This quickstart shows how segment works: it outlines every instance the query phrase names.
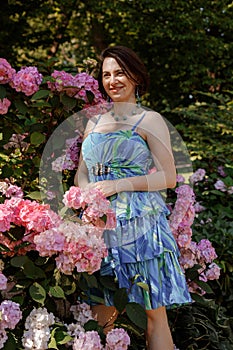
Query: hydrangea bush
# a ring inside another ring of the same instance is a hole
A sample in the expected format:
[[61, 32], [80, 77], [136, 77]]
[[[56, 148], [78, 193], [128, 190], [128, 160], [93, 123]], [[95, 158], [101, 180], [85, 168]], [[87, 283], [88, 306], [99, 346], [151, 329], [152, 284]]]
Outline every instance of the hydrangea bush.
[[[54, 61], [49, 61], [41, 74], [36, 67], [22, 67], [18, 72], [4, 59], [0, 59], [0, 112], [4, 127], [1, 142], [5, 153], [0, 153], [1, 173], [0, 235], [1, 239], [0, 281], [1, 299], [0, 314], [1, 348], [12, 349], [106, 349], [145, 349], [144, 332], [146, 328], [146, 317], [141, 305], [127, 302], [127, 291], [119, 288], [112, 277], [102, 277], [98, 275], [101, 259], [108, 253], [101, 234], [104, 229], [114, 227], [116, 218], [109, 207], [109, 203], [99, 191], [84, 191], [69, 182], [78, 163], [82, 134], [75, 138], [66, 139], [63, 156], [57, 157], [55, 153], [50, 165], [55, 172], [62, 172], [66, 175], [63, 200], [64, 210], [57, 212], [49, 205], [43, 203], [38, 179], [38, 171], [41, 155], [46, 142], [54, 129], [71, 114], [101, 104], [102, 99], [97, 82], [87, 71], [70, 72], [54, 69]], [[194, 299], [199, 301], [214, 293], [210, 285], [213, 281], [218, 281], [220, 274], [220, 266], [214, 261], [218, 258], [210, 236], [204, 235], [194, 239], [192, 232], [198, 230], [198, 225], [206, 225], [200, 219], [208, 206], [202, 200], [203, 193], [197, 189], [206, 179], [205, 169], [200, 169], [190, 177], [188, 184], [179, 175], [176, 190], [171, 192], [170, 215], [170, 224], [180, 251], [180, 263], [186, 275], [188, 285]], [[88, 291], [93, 287], [98, 289], [109, 288], [115, 292], [114, 302], [119, 314], [115, 322], [115, 328], [106, 334], [103, 327], [99, 326], [88, 304], [90, 296], [96, 302], [104, 303], [102, 297], [90, 295]], [[224, 169], [210, 190], [230, 196], [232, 192], [232, 185], [224, 174]], [[173, 331], [178, 329], [172, 319], [179, 319], [175, 313], [169, 317]], [[55, 195], [52, 191], [46, 193], [47, 197]], [[177, 344], [183, 342], [176, 336]]]

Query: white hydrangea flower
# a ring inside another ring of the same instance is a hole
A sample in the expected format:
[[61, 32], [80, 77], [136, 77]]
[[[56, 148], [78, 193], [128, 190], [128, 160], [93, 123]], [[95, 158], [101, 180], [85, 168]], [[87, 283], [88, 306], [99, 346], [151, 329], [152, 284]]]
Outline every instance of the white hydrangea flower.
[[55, 323], [55, 318], [53, 314], [48, 312], [46, 308], [40, 308], [36, 309], [34, 308], [28, 316], [25, 322], [25, 329], [22, 340], [23, 345], [26, 350], [32, 349], [35, 350], [48, 350], [48, 342], [50, 338], [50, 326]]

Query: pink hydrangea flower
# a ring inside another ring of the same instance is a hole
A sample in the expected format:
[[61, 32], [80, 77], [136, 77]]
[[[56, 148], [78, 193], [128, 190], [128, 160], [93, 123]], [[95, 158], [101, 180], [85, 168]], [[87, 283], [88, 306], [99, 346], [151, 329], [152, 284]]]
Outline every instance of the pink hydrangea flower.
[[205, 176], [206, 172], [205, 169], [198, 168], [200, 169], [197, 170], [191, 175], [189, 179], [191, 184], [194, 184], [203, 180]]
[[8, 143], [3, 146], [5, 150], [6, 149], [13, 148], [18, 148], [22, 150], [24, 150], [28, 148], [30, 144], [22, 140], [25, 139], [28, 135], [28, 133], [23, 133], [25, 134], [12, 134], [12, 136], [10, 138]]
[[86, 91], [89, 91], [93, 93], [93, 100], [92, 104], [99, 104], [104, 102], [101, 94], [98, 88], [98, 81], [88, 74], [84, 72], [78, 74], [74, 76], [71, 74], [64, 71], [60, 71], [54, 70], [51, 76], [54, 78], [55, 82], [48, 82], [48, 87], [53, 91], [59, 91], [57, 92], [65, 91], [68, 96], [83, 100], [86, 104], [85, 108], [87, 108], [91, 105], [87, 97]]
[[1, 181], [0, 184], [0, 192], [7, 198], [15, 197], [22, 198], [23, 196], [23, 192], [21, 188], [22, 187], [19, 187], [10, 183], [10, 182]]
[[49, 205], [41, 204], [35, 201], [26, 200], [22, 200], [18, 203], [18, 207], [16, 209], [18, 213], [17, 216], [17, 223], [25, 227], [29, 230], [36, 232], [42, 232], [46, 230], [57, 226], [60, 224], [61, 220], [60, 216], [51, 210]]
[[[49, 205], [44, 205], [39, 203], [35, 201], [26, 200], [16, 197], [12, 197], [11, 199], [7, 200], [2, 204], [0, 204], [0, 233], [1, 242], [7, 247], [8, 247], [9, 251], [3, 253], [6, 255], [13, 256], [16, 252], [14, 248], [19, 245], [23, 242], [27, 242], [31, 244], [17, 250], [17, 253], [19, 255], [25, 254], [28, 250], [34, 249], [34, 243], [33, 239], [35, 235], [46, 230], [53, 228], [60, 224], [61, 220], [60, 216], [58, 215], [50, 209]], [[25, 232], [21, 240], [11, 240], [6, 236], [4, 236], [4, 232], [10, 229], [11, 225], [14, 226], [22, 226], [22, 228], [25, 228]]]
[[75, 268], [79, 272], [85, 272], [92, 273], [100, 269], [102, 259], [107, 256], [107, 249], [99, 229], [98, 227], [83, 225], [70, 221], [66, 221], [61, 223], [59, 227], [53, 228], [49, 230], [42, 232], [34, 237], [34, 243], [36, 244], [36, 248], [41, 256], [50, 256], [57, 253], [56, 262], [57, 268], [65, 274], [71, 274]]
[[0, 349], [4, 348], [4, 344], [7, 340], [8, 338], [7, 333], [5, 329], [1, 329], [0, 327]]
[[[209, 240], [204, 239], [197, 243], [192, 241], [192, 231], [191, 227], [194, 221], [195, 211], [206, 209], [202, 208], [198, 204], [194, 205], [195, 196], [190, 186], [186, 185], [182, 185], [176, 189], [177, 197], [176, 203], [169, 220], [172, 231], [180, 251], [179, 261], [184, 273], [186, 269], [194, 267], [194, 265], [200, 265], [201, 267], [198, 271], [199, 275], [198, 278], [202, 281], [207, 282], [209, 278], [218, 278], [218, 267], [212, 272], [205, 273], [208, 271], [208, 265], [205, 264], [211, 264], [217, 256], [214, 248]], [[200, 288], [196, 283], [189, 281], [189, 291], [203, 295], [206, 292]], [[200, 173], [200, 179], [203, 173]]]
[[[190, 247], [189, 249], [183, 248], [181, 248], [180, 251], [181, 255], [179, 259], [180, 264], [184, 271], [185, 270], [189, 268], [192, 268], [197, 262], [195, 251], [193, 251]], [[196, 242], [192, 242], [190, 243], [194, 243]]]
[[15, 71], [11, 66], [6, 59], [2, 58], [0, 58], [0, 84], [4, 84], [9, 83], [12, 79], [15, 73]]
[[11, 101], [9, 99], [5, 98], [1, 99], [0, 100], [0, 114], [2, 115], [7, 114], [9, 108], [11, 104]]
[[219, 279], [220, 275], [220, 271], [221, 271], [220, 267], [215, 263], [213, 263], [215, 262], [211, 263], [208, 267], [207, 271], [205, 273], [206, 277], [208, 280], [212, 280]]
[[7, 289], [7, 278], [1, 271], [0, 273], [0, 290], [3, 290]]
[[101, 341], [99, 335], [96, 331], [89, 331], [87, 332], [80, 332], [78, 337], [75, 338], [73, 345], [73, 350], [91, 350], [89, 349], [102, 350], [103, 348], [103, 344], [102, 346]]
[[169, 219], [170, 225], [172, 230], [175, 235], [177, 230], [180, 225], [184, 226], [183, 221], [184, 223], [184, 219], [189, 221], [189, 225], [191, 225], [194, 219], [194, 215], [195, 215], [193, 207], [195, 197], [194, 193], [192, 189], [189, 185], [180, 185], [176, 190], [177, 195], [177, 199], [175, 205], [175, 206], [171, 214]]
[[181, 183], [185, 182], [185, 179], [182, 175], [178, 174], [176, 178], [177, 183]]
[[24, 67], [19, 70], [13, 77], [12, 82], [11, 80], [10, 84], [17, 92], [21, 92], [22, 91], [27, 96], [29, 96], [35, 93], [39, 88], [40, 83], [41, 85], [42, 79], [42, 75], [39, 73], [37, 68], [33, 66], [29, 67]]
[[4, 232], [10, 229], [11, 222], [14, 221], [15, 217], [13, 210], [11, 208], [4, 204], [0, 204], [0, 232]]
[[94, 319], [90, 305], [86, 304], [88, 303], [83, 303], [77, 302], [76, 304], [71, 306], [70, 309], [70, 310], [73, 314], [74, 318], [77, 322], [79, 324], [82, 326], [84, 326], [84, 324], [90, 320], [94, 320]]
[[1, 328], [5, 328], [14, 329], [15, 327], [22, 317], [22, 312], [21, 312], [19, 304], [14, 302], [10, 300], [6, 300], [2, 302], [0, 306], [1, 320]]
[[69, 139], [66, 140], [66, 146], [65, 153], [61, 156], [55, 159], [52, 163], [52, 169], [57, 172], [60, 172], [64, 170], [72, 170], [76, 169], [78, 165], [80, 149], [80, 146], [82, 139], [81, 135], [77, 137]]
[[202, 260], [206, 263], [212, 263], [213, 260], [217, 258], [217, 255], [214, 248], [213, 247], [211, 243], [208, 239], [203, 239], [197, 244], [197, 248], [198, 248], [200, 252], [200, 256]]
[[224, 167], [222, 166], [218, 166], [217, 170], [219, 174], [223, 177], [226, 177], [227, 175], [224, 170]]
[[65, 237], [62, 232], [59, 231], [59, 228], [55, 227], [47, 231], [42, 232], [34, 237], [34, 243], [36, 244], [36, 248], [40, 253], [41, 256], [52, 256], [53, 254], [57, 254], [58, 252], [62, 252], [64, 247], [65, 241]]
[[196, 283], [192, 281], [193, 282], [187, 281], [189, 282], [188, 285], [188, 289], [190, 293], [194, 293], [198, 294], [202, 296], [207, 293]]
[[[87, 190], [82, 190], [78, 187], [72, 185], [69, 190], [65, 193], [63, 198], [63, 202], [68, 208], [78, 209], [82, 208], [83, 212], [82, 220], [93, 224], [97, 226], [108, 228], [114, 228], [116, 224], [116, 217], [114, 211], [110, 207], [110, 202], [106, 198], [101, 191], [95, 189]], [[104, 216], [105, 214], [107, 218], [106, 224], [100, 218]]]
[[227, 190], [227, 188], [225, 184], [222, 180], [218, 180], [214, 185], [215, 189], [219, 190], [223, 192], [226, 192]]
[[106, 338], [106, 350], [126, 350], [130, 344], [130, 338], [128, 334], [124, 329], [120, 328], [115, 328], [108, 332]]
[[197, 201], [194, 205], [194, 207], [195, 213], [199, 213], [205, 210], [206, 208], [203, 206], [198, 202]]

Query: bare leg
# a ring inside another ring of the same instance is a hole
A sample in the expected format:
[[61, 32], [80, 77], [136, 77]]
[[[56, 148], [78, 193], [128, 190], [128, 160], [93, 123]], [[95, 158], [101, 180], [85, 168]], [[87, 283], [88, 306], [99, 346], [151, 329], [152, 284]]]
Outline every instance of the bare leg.
[[152, 310], [146, 310], [147, 315], [148, 317], [147, 338], [148, 346], [148, 350], [173, 350], [174, 348], [173, 342], [167, 319], [166, 311], [165, 307], [160, 307], [160, 308]]

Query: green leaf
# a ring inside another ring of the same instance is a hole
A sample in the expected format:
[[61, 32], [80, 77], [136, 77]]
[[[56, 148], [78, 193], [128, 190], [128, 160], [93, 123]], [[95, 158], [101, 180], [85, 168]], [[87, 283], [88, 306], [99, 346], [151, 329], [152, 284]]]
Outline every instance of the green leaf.
[[87, 283], [89, 288], [98, 288], [98, 283], [96, 277], [93, 275], [91, 275], [87, 273], [83, 273], [83, 277], [84, 277]]
[[92, 103], [94, 99], [94, 95], [91, 91], [87, 90], [86, 91], [86, 95], [88, 100], [90, 104]]
[[77, 287], [75, 282], [72, 282], [72, 284], [64, 286], [63, 287], [64, 291], [66, 295], [70, 295], [74, 293], [75, 292]]
[[55, 338], [51, 336], [50, 341], [48, 345], [48, 349], [54, 349], [59, 350], [57, 346], [57, 344]]
[[149, 292], [149, 288], [148, 284], [141, 282], [137, 282], [136, 285], [137, 285], [146, 291]]
[[0, 243], [0, 252], [10, 252], [10, 249], [6, 246], [4, 244]]
[[50, 90], [40, 90], [36, 92], [31, 98], [32, 101], [44, 98], [49, 96], [50, 92]]
[[15, 100], [14, 102], [15, 106], [19, 113], [22, 113], [20, 114], [24, 115], [28, 112], [28, 108], [25, 104], [24, 101], [17, 99], [19, 100]]
[[75, 98], [70, 97], [65, 94], [64, 94], [62, 95], [61, 96], [61, 101], [64, 106], [69, 110], [73, 109], [76, 105], [77, 102]]
[[68, 333], [61, 329], [60, 330], [57, 326], [57, 328], [55, 328], [54, 332], [54, 336], [56, 340], [56, 343], [59, 344], [65, 344], [73, 339], [70, 335], [66, 334]]
[[45, 141], [45, 135], [41, 134], [43, 133], [37, 132], [33, 132], [30, 137], [30, 142], [35, 145], [39, 145]]
[[208, 284], [208, 283], [198, 280], [194, 282], [196, 282], [205, 292], [206, 290], [206, 293], [210, 293], [210, 294], [214, 293], [212, 289]]
[[46, 297], [46, 292], [45, 290], [39, 283], [35, 282], [29, 289], [30, 296], [31, 296], [33, 300], [43, 305], [45, 305], [44, 304]]
[[29, 278], [34, 279], [46, 278], [46, 274], [45, 274], [44, 270], [36, 266], [35, 265], [32, 261], [29, 260], [24, 266], [23, 273], [24, 271], [25, 276]]
[[0, 84], [0, 99], [2, 99], [6, 97], [6, 89], [2, 86]]
[[114, 278], [110, 276], [100, 276], [99, 279], [101, 284], [106, 288], [112, 291], [116, 291], [117, 290], [117, 286], [115, 282], [114, 283]]
[[132, 322], [136, 325], [144, 330], [148, 329], [147, 328], [147, 316], [145, 311], [143, 307], [139, 304], [132, 302], [133, 303], [128, 303], [126, 306], [126, 311], [127, 315]]
[[4, 344], [4, 350], [15, 350], [19, 349], [19, 345], [15, 336], [12, 332], [7, 332], [7, 336], [8, 338], [6, 342]]
[[32, 191], [34, 192], [30, 192], [29, 195], [28, 193], [26, 197], [30, 198], [34, 200], [39, 200], [43, 199], [41, 197], [41, 192], [39, 191]]
[[27, 262], [28, 264], [29, 258], [26, 256], [15, 256], [17, 257], [13, 257], [10, 261], [10, 264], [15, 267], [23, 267]]
[[63, 289], [59, 286], [50, 286], [49, 291], [52, 296], [56, 298], [59, 298], [66, 299], [65, 296]]
[[90, 320], [88, 321], [84, 324], [84, 328], [86, 332], [89, 331], [94, 331], [98, 329], [99, 327], [98, 322], [94, 320]]
[[125, 309], [126, 305], [128, 302], [128, 297], [127, 293], [126, 288], [121, 288], [115, 292], [114, 297], [114, 305], [120, 313]]

